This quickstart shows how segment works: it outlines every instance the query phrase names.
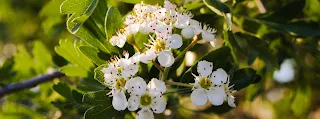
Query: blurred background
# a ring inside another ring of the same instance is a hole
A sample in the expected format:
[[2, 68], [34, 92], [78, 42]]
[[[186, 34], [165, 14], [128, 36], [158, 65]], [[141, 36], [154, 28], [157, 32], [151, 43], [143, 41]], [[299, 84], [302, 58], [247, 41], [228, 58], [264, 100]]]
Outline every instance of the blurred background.
[[[186, 96], [177, 101], [182, 105], [178, 109], [172, 110], [168, 109], [164, 113], [167, 118], [174, 118], [245, 119], [320, 119], [320, 23], [320, 0], [220, 0], [231, 7], [233, 23], [232, 30], [235, 34], [236, 40], [245, 53], [238, 55], [240, 67], [252, 67], [262, 78], [261, 82], [243, 89], [236, 93], [236, 99], [237, 107], [227, 111], [216, 112], [205, 111], [206, 107], [195, 107]], [[56, 53], [54, 49], [60, 39], [80, 40], [66, 30], [67, 15], [60, 14], [60, 4], [65, 0], [0, 0], [0, 87], [13, 83], [17, 83], [42, 74], [53, 72], [68, 62]], [[73, 101], [67, 100], [60, 94], [54, 91], [52, 86], [62, 80], [67, 84], [66, 88], [80, 87], [82, 91], [94, 91], [102, 88], [95, 81], [84, 82], [83, 78], [71, 77], [63, 77], [37, 86], [33, 88], [17, 92], [0, 98], [0, 119], [35, 119], [42, 118], [59, 119], [82, 118], [88, 106], [84, 105], [78, 105]], [[224, 43], [221, 31], [226, 27], [224, 18], [211, 11], [201, 0], [172, 0], [176, 3], [195, 14], [194, 18], [209, 25], [217, 30], [217, 44], [205, 44], [204, 47], [198, 47], [192, 52], [187, 52], [186, 58], [195, 60], [186, 61], [186, 66], [193, 64], [196, 59], [204, 55], [197, 49], [213, 50], [212, 45], [219, 49]], [[106, 0], [108, 5], [117, 6], [123, 16], [133, 8], [133, 4], [127, 3], [129, 0]], [[255, 37], [243, 42], [243, 33], [249, 34]], [[263, 40], [255, 40], [256, 37]], [[90, 83], [91, 86], [83, 85]]]

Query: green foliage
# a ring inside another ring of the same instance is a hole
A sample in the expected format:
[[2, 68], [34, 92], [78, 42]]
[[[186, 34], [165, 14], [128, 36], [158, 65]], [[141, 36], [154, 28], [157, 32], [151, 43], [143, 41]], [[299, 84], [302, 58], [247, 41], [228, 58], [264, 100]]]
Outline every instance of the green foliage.
[[95, 64], [99, 66], [100, 65], [101, 65], [105, 63], [105, 61], [100, 58], [99, 57], [98, 55], [99, 51], [98, 49], [91, 46], [80, 46], [79, 48], [81, 52], [94, 62]]
[[106, 14], [105, 21], [105, 30], [106, 36], [108, 40], [109, 43], [109, 41], [113, 34], [114, 35], [115, 35], [117, 30], [123, 25], [122, 21], [122, 17], [119, 11], [116, 7], [110, 7], [107, 12]]
[[99, 1], [99, 0], [66, 0], [61, 4], [60, 11], [63, 14], [73, 14], [68, 18], [67, 22], [67, 26], [68, 30], [72, 33], [76, 33], [82, 25], [89, 17], [93, 12]]
[[108, 95], [106, 94], [110, 92], [106, 90], [103, 90], [99, 91], [87, 93], [83, 96], [83, 103], [93, 106], [87, 110], [84, 115], [85, 119], [94, 119], [101, 118], [112, 119], [115, 115], [118, 112], [112, 107], [111, 100]]
[[210, 9], [217, 14], [223, 16], [224, 13], [230, 13], [230, 8], [224, 3], [219, 0], [203, 0], [203, 3]]
[[73, 44], [72, 41], [66, 39], [64, 40], [60, 40], [60, 45], [55, 47], [55, 51], [61, 56], [71, 63], [69, 65], [61, 67], [60, 71], [64, 73], [69, 76], [76, 76], [85, 77], [89, 75], [87, 74], [91, 72], [90, 68], [94, 65], [93, 64], [84, 54], [82, 54], [78, 48], [78, 46], [82, 43], [75, 41]]

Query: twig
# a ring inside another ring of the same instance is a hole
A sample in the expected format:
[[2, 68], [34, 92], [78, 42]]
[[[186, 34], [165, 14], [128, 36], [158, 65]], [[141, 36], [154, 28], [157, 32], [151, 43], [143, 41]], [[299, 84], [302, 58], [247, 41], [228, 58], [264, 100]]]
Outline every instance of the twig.
[[3, 97], [5, 95], [16, 92], [17, 91], [19, 91], [25, 89], [31, 88], [37, 86], [37, 85], [54, 79], [54, 78], [58, 78], [64, 76], [64, 74], [60, 72], [56, 71], [55, 72], [48, 74], [46, 74], [32, 78], [33, 79], [26, 80], [26, 81], [13, 84], [10, 84], [5, 86], [0, 89], [0, 97]]
[[258, 8], [259, 12], [263, 14], [267, 12], [266, 8], [264, 6], [261, 1], [262, 0], [254, 0], [254, 1], [256, 4]]
[[193, 85], [188, 84], [179, 82], [175, 82], [171, 80], [168, 80], [167, 83], [169, 85], [181, 86], [191, 88], [193, 88]]

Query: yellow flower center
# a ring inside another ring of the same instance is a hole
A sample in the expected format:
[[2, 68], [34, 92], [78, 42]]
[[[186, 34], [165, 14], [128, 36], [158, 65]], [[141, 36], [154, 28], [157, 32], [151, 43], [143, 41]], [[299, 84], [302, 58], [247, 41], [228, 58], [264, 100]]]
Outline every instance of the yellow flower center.
[[202, 78], [202, 80], [201, 78], [199, 83], [201, 87], [205, 89], [209, 89], [211, 87], [212, 83], [210, 80], [211, 79], [206, 78]]
[[119, 90], [125, 87], [126, 83], [126, 80], [123, 78], [119, 79], [116, 79], [116, 84], [115, 88]]
[[154, 46], [157, 53], [158, 51], [158, 53], [164, 50], [165, 49], [165, 45], [166, 45], [164, 41], [156, 40], [154, 44]]
[[151, 105], [152, 101], [152, 97], [148, 94], [143, 94], [140, 99], [140, 104], [143, 106], [147, 106]]

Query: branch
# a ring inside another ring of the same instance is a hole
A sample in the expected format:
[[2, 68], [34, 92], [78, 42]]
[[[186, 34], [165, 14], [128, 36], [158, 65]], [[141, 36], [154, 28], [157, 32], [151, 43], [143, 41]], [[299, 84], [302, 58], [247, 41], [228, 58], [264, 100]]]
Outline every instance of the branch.
[[13, 84], [11, 84], [4, 86], [0, 89], [0, 97], [2, 97], [7, 94], [13, 93], [17, 91], [24, 90], [22, 89], [27, 89], [37, 86], [37, 85], [54, 79], [54, 78], [58, 78], [66, 75], [63, 74], [63, 73], [56, 71], [55, 72], [38, 76], [31, 79], [27, 80], [26, 81]]

